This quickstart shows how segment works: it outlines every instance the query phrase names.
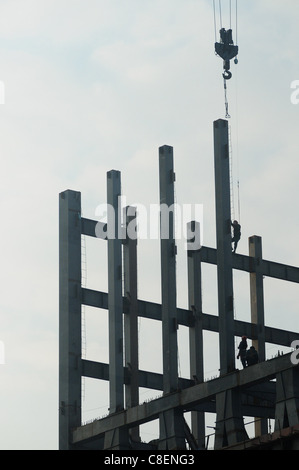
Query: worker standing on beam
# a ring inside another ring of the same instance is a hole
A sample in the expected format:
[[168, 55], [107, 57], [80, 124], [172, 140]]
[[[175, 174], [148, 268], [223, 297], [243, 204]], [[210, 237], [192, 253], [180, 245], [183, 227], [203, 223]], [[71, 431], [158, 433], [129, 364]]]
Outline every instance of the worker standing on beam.
[[246, 363], [247, 342], [247, 338], [246, 336], [242, 336], [242, 339], [238, 347], [239, 351], [237, 358], [237, 359], [241, 358], [240, 359], [244, 369], [245, 368], [247, 364]]
[[254, 346], [251, 346], [249, 350], [247, 350], [246, 355], [246, 361], [248, 366], [250, 366], [258, 363], [259, 360], [258, 353]]

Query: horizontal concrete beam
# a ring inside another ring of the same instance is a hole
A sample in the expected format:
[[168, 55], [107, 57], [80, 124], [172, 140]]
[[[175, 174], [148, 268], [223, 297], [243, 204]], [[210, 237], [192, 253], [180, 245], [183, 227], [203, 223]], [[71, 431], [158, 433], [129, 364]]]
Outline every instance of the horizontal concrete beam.
[[[299, 283], [299, 268], [297, 267], [282, 264], [262, 259], [263, 260], [258, 260], [252, 257], [238, 254], [234, 254], [232, 258], [232, 263], [233, 269], [245, 271], [251, 273], [255, 272], [257, 264], [259, 268], [259, 272], [265, 276], [278, 279], [292, 282]], [[217, 251], [218, 250], [204, 246], [201, 249], [201, 261], [207, 263], [217, 265]]]
[[[299, 268], [292, 266], [262, 259], [262, 261], [246, 255], [235, 254], [232, 259], [233, 269], [245, 271], [251, 273], [256, 271], [256, 264], [258, 264], [261, 273], [265, 276], [292, 282], [299, 283]], [[103, 235], [106, 232], [107, 224], [90, 219], [82, 218], [82, 234], [88, 236], [101, 238], [107, 241], [107, 237]], [[202, 246], [201, 251], [201, 261], [207, 263], [217, 265], [217, 250], [213, 248]]]
[[299, 424], [291, 427], [284, 428], [278, 431], [274, 431], [273, 433], [260, 436], [226, 447], [220, 450], [287, 450], [283, 448], [284, 441], [288, 441], [288, 450], [298, 450], [299, 446]]
[[293, 365], [290, 359], [290, 353], [271, 360], [260, 363], [242, 370], [238, 370], [210, 381], [198, 384], [193, 386], [161, 397], [140, 405], [115, 413], [101, 419], [74, 429], [72, 436], [72, 443], [75, 444], [88, 439], [94, 439], [106, 432], [123, 426], [132, 427], [152, 420], [158, 418], [159, 414], [164, 412], [170, 409], [179, 408], [184, 411], [189, 411], [199, 404], [209, 400], [219, 393], [232, 389], [244, 390], [248, 387], [274, 379], [279, 372], [296, 367], [298, 371], [298, 366]]
[[[105, 380], [109, 381], [109, 364], [82, 359], [82, 376], [98, 379]], [[140, 370], [138, 372], [138, 386], [144, 388], [156, 390], [163, 390], [163, 375], [158, 373], [151, 372]], [[179, 388], [183, 389], [194, 385], [194, 381], [184, 378], [179, 378]], [[124, 384], [130, 384], [130, 372], [126, 366], [124, 369]]]
[[84, 235], [101, 239], [107, 240], [106, 231], [107, 233], [107, 224], [105, 223], [95, 221], [90, 219], [85, 218], [81, 218], [81, 231], [82, 235]]
[[[245, 390], [242, 397], [243, 412], [244, 416], [250, 416], [271, 418], [275, 417], [274, 411], [275, 397], [275, 383], [270, 382], [262, 384], [256, 385]], [[109, 364], [82, 359], [82, 375], [86, 377], [108, 381], [109, 379]], [[144, 388], [163, 391], [163, 376], [162, 374], [140, 370], [138, 376], [139, 381], [137, 386]], [[215, 403], [215, 399], [211, 400], [196, 406], [193, 410], [216, 413]], [[195, 385], [195, 381], [185, 378], [178, 378], [179, 389], [184, 389]], [[130, 382], [130, 374], [128, 368], [124, 367], [124, 383], [127, 384]]]
[[[265, 326], [265, 339], [267, 343], [276, 344], [282, 346], [290, 347], [292, 341], [299, 340], [299, 333], [279, 329]], [[85, 305], [108, 310], [108, 294], [103, 292], [82, 288], [82, 303]], [[161, 321], [162, 317], [162, 310], [160, 304], [138, 300], [138, 313], [140, 317]], [[245, 335], [250, 339], [257, 339], [257, 334], [256, 325], [244, 321], [234, 320], [234, 332], [235, 336], [240, 336]], [[203, 313], [203, 329], [208, 331], [219, 332], [219, 323], [218, 316]], [[193, 313], [187, 309], [177, 308], [177, 318], [178, 324], [189, 327], [192, 326], [193, 317]], [[126, 300], [124, 297], [123, 304], [124, 313], [126, 313]]]

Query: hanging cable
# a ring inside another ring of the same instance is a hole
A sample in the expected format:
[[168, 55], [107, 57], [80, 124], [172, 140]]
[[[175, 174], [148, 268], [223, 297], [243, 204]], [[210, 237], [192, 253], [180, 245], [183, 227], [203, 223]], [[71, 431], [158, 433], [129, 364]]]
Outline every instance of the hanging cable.
[[[87, 267], [86, 244], [86, 239], [85, 235], [82, 235], [81, 238], [81, 283], [83, 288], [86, 288], [87, 280]], [[82, 331], [81, 336], [82, 347], [81, 345], [82, 353], [82, 359], [86, 359], [87, 348], [86, 331], [86, 307], [82, 302], [81, 307], [81, 327]], [[82, 390], [82, 398], [85, 402], [85, 398], [86, 392], [85, 394], [86, 386], [85, 378], [86, 377], [82, 376], [81, 384]], [[81, 208], [81, 216], [83, 216], [83, 211]]]
[[215, 43], [217, 40], [216, 24], [216, 11], [215, 0], [213, 0], [213, 4], [214, 20], [214, 27], [215, 39]]
[[237, 183], [238, 193], [238, 218], [240, 224], [241, 222], [240, 206], [240, 190], [239, 179]]
[[236, 44], [238, 44], [238, 0], [236, 0], [235, 6], [236, 14]]
[[235, 151], [236, 157], [236, 164], [237, 168], [236, 170], [237, 186], [238, 208], [238, 217], [239, 223], [241, 223], [241, 219], [240, 198], [240, 182], [239, 155], [239, 117], [238, 96], [238, 70], [236, 73], [235, 94], [235, 106], [236, 120], [235, 118], [236, 126], [236, 153]]
[[221, 4], [221, 0], [219, 0], [219, 7], [220, 21], [220, 26], [222, 30], [222, 13]]
[[228, 128], [228, 136], [229, 156], [229, 164], [230, 172], [229, 176], [230, 180], [230, 186], [231, 214], [232, 220], [236, 219], [235, 218], [235, 209], [234, 200], [235, 202], [234, 193], [234, 188], [233, 167], [233, 153], [232, 142], [231, 129], [231, 125], [229, 125]]
[[225, 118], [229, 119], [231, 116], [229, 115], [228, 108], [227, 91], [226, 79], [224, 76], [224, 89], [225, 103], [225, 107], [226, 111]]

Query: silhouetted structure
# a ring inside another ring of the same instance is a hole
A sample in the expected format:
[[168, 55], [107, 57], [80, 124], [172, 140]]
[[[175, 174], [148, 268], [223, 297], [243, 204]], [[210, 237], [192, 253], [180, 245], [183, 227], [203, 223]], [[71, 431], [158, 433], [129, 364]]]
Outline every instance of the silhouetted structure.
[[[117, 217], [122, 174], [114, 170], [107, 173], [107, 202], [116, 209], [114, 215], [108, 215], [107, 225], [81, 217], [81, 193], [68, 190], [59, 195], [60, 204], [59, 253], [60, 262], [59, 279], [59, 343], [59, 449], [114, 449], [118, 450], [150, 448], [163, 449], [183, 449], [187, 446], [194, 450], [206, 448], [204, 412], [216, 412], [215, 448], [284, 447], [299, 448], [298, 436], [295, 432], [299, 425], [299, 376], [298, 367], [292, 363], [289, 354], [265, 361], [265, 342], [290, 347], [293, 340], [299, 340], [299, 333], [264, 326], [263, 276], [267, 276], [292, 282], [299, 283], [299, 268], [263, 260], [261, 237], [255, 236], [249, 237], [249, 256], [231, 253], [231, 223], [228, 124], [226, 120], [214, 121], [214, 143], [217, 249], [204, 246], [197, 250], [188, 249], [188, 286], [189, 308], [185, 310], [176, 306], [176, 276], [175, 265], [176, 251], [172, 220], [169, 216], [169, 237], [161, 240], [161, 267], [162, 305], [139, 300], [137, 294], [137, 241], [127, 236], [123, 239], [106, 237], [109, 227], [113, 226], [118, 234], [119, 222]], [[82, 304], [109, 310], [109, 365], [82, 359], [81, 332], [81, 308]], [[81, 280], [81, 235], [99, 237], [99, 243], [108, 243], [108, 293], [83, 288]], [[138, 316], [162, 321], [163, 341], [163, 375], [140, 370], [138, 366], [138, 337], [137, 320]], [[81, 421], [81, 380], [83, 376], [109, 381], [110, 411], [108, 416], [85, 425]], [[233, 269], [245, 271], [250, 275], [251, 323], [234, 320]], [[201, 263], [217, 264], [218, 282], [218, 317], [203, 313], [201, 292]], [[160, 203], [171, 206], [174, 201], [173, 147], [164, 146], [159, 149]], [[204, 382], [203, 359], [203, 330], [219, 332], [220, 374], [218, 378]], [[259, 353], [259, 363], [240, 371], [235, 367], [236, 355], [234, 337], [243, 335], [251, 340]], [[189, 327], [190, 380], [178, 377], [177, 348], [177, 329], [180, 324]], [[243, 416], [257, 417], [256, 435], [267, 434], [266, 419], [275, 419], [275, 432], [286, 439], [270, 439], [265, 436], [249, 441], [244, 427]], [[139, 436], [139, 425], [158, 418], [160, 423], [160, 437], [155, 443], [141, 443]], [[139, 387], [162, 390], [164, 396], [139, 405]], [[127, 213], [126, 224], [135, 220], [136, 214], [132, 208]], [[191, 411], [191, 429], [187, 424], [183, 414]], [[196, 221], [190, 221], [194, 228]]]

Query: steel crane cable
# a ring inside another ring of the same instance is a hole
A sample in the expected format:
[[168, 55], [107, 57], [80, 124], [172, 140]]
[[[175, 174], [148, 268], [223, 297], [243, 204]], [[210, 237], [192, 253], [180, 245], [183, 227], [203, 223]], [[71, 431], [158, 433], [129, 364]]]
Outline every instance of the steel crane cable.
[[[238, 46], [233, 44], [232, 35], [232, 0], [229, 0], [228, 4], [226, 4], [226, 12], [228, 9], [229, 15], [228, 21], [231, 29], [226, 30], [223, 26], [222, 1], [218, 0], [219, 17], [220, 29], [220, 42], [217, 41], [217, 22], [216, 5], [215, 0], [213, 0], [214, 25], [215, 37], [215, 53], [220, 56], [223, 60], [223, 66], [224, 70], [222, 74], [224, 82], [224, 84], [225, 112], [226, 110], [225, 118], [229, 119], [230, 117], [228, 110], [227, 88], [226, 84], [227, 80], [230, 80], [232, 76], [230, 69], [230, 60], [235, 57], [234, 62], [238, 63], [237, 57], [238, 53]], [[236, 31], [237, 29], [237, 23], [238, 15], [237, 0], [235, 0], [236, 20]]]
[[221, 4], [221, 0], [219, 0], [219, 8], [220, 22], [220, 26], [222, 29], [222, 11]]
[[[219, 24], [221, 29], [223, 26], [223, 17], [222, 10], [223, 12], [222, 4], [222, 0], [218, 0], [219, 20]], [[214, 23], [215, 35], [215, 41], [217, 36], [216, 31], [217, 27], [216, 10], [216, 4], [215, 0], [213, 0]], [[232, 27], [232, 13], [233, 15], [232, 6], [232, 0], [229, 0], [229, 24], [231, 29]], [[238, 0], [235, 0], [235, 10], [236, 14], [235, 18], [236, 28], [236, 44], [237, 42], [237, 21], [238, 11], [237, 4]]]
[[[217, 41], [217, 23], [222, 27], [225, 22], [229, 23], [231, 30], [233, 21], [235, 23], [235, 36], [236, 40], [235, 43], [238, 44], [238, 0], [235, 0], [234, 9], [232, 0], [227, 0], [227, 3], [218, 0], [218, 8], [216, 8], [216, 0], [213, 0], [214, 27], [215, 35], [215, 44]], [[227, 86], [227, 80], [231, 78], [231, 74], [228, 69], [223, 75], [224, 92], [225, 104], [225, 118], [230, 118], [228, 107]], [[239, 168], [237, 168], [237, 194], [238, 214], [238, 218], [241, 219], [240, 210], [240, 191], [239, 172]], [[239, 160], [238, 149], [237, 147], [237, 166], [239, 165], [238, 158]], [[234, 62], [237, 63], [237, 55]], [[236, 17], [233, 20], [234, 12]], [[235, 117], [238, 122], [238, 116]], [[229, 16], [228, 21], [227, 20], [227, 16]], [[237, 101], [237, 95], [235, 100]], [[237, 135], [238, 133], [238, 128], [237, 129]], [[235, 12], [232, 11], [235, 9]], [[238, 140], [238, 134], [237, 137]]]

